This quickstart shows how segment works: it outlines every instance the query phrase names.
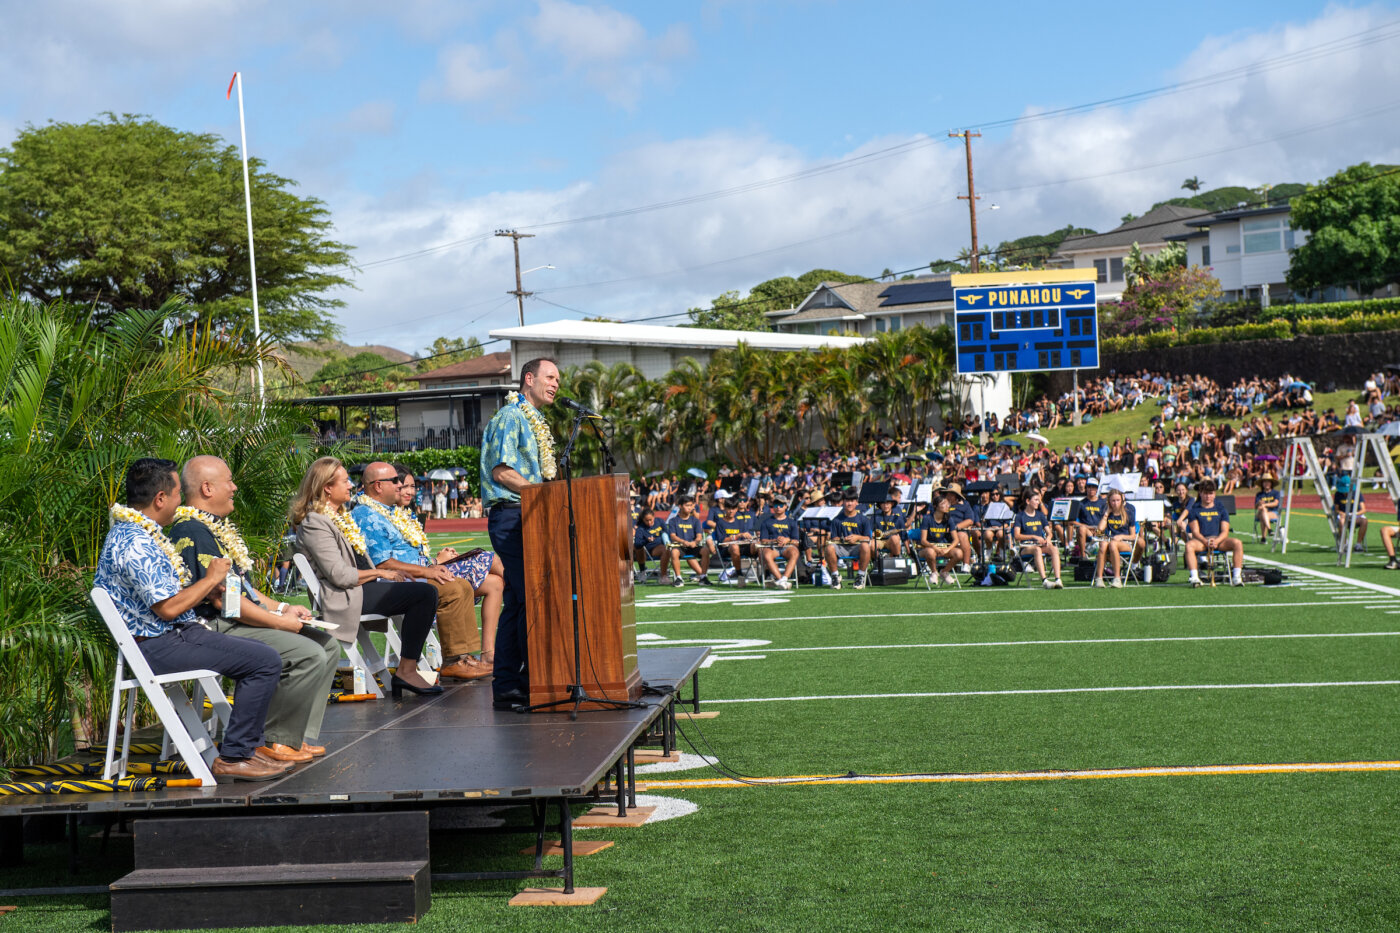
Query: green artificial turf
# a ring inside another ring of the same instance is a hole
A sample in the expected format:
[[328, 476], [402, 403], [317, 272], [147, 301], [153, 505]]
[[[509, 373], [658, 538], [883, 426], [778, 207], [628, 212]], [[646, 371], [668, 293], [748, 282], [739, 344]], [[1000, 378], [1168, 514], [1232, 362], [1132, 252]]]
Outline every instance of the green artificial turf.
[[[1287, 684], [1400, 679], [1400, 573], [1384, 571], [1377, 528], [1350, 569], [1338, 568], [1323, 519], [1301, 509], [1293, 518], [1287, 555], [1274, 554], [1245, 534], [1250, 557], [1289, 563], [1289, 586], [1190, 589], [1182, 570], [1168, 584], [1100, 591], [1071, 583], [1066, 590], [873, 588], [863, 591], [637, 588], [637, 630], [642, 644], [709, 644], [722, 657], [701, 673], [702, 708], [720, 712], [716, 719], [680, 722], [686, 738], [736, 771], [758, 776], [919, 774], [1394, 760], [1400, 758], [1399, 685], [1291, 687]], [[422, 930], [639, 931], [672, 930], [1392, 930], [1400, 928], [1400, 834], [1396, 834], [1400, 772], [1271, 773], [1041, 780], [666, 788], [649, 792], [698, 804], [694, 813], [630, 830], [579, 829], [579, 838], [615, 840], [615, 847], [576, 862], [577, 883], [610, 889], [595, 906], [579, 908], [510, 908], [505, 901], [527, 882], [437, 884]], [[441, 872], [526, 867], [526, 837], [434, 833], [434, 867]], [[0, 920], [5, 930], [90, 931], [108, 924], [105, 897], [19, 898], [20, 911]], [[63, 845], [32, 846], [29, 866], [6, 873], [4, 885], [65, 883]], [[130, 842], [116, 839], [105, 857], [85, 838], [80, 883], [100, 883], [129, 871]], [[1271, 687], [1008, 694], [1001, 691], [1280, 683]], [[682, 781], [718, 776], [702, 767], [640, 777]], [[753, 702], [718, 701], [831, 695], [837, 699]], [[979, 695], [861, 698], [856, 695], [960, 693]], [[1341, 582], [1299, 573], [1300, 568], [1343, 578]]]

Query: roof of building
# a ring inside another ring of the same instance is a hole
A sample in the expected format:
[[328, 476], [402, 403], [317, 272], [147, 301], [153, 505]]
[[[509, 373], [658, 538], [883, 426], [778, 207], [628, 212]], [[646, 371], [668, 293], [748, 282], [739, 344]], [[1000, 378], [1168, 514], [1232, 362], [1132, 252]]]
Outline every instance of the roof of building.
[[407, 378], [415, 381], [436, 380], [451, 378], [487, 378], [495, 376], [509, 377], [511, 368], [510, 353], [506, 351], [483, 354], [482, 356], [453, 363], [443, 367], [414, 375]]
[[1214, 217], [1213, 212], [1167, 204], [1153, 209], [1143, 216], [1127, 222], [1106, 233], [1068, 237], [1059, 245], [1058, 254], [1129, 247], [1134, 243], [1153, 243], [1166, 242], [1167, 237], [1190, 232], [1188, 221]]
[[1255, 216], [1289, 213], [1292, 208], [1289, 204], [1272, 206], [1237, 208], [1229, 209], [1187, 222], [1187, 226], [1192, 228], [1209, 226], [1213, 223], [1229, 221]]
[[734, 347], [741, 342], [758, 349], [777, 350], [809, 350], [824, 347], [850, 347], [863, 342], [866, 338], [714, 329], [573, 320], [551, 322], [491, 330], [489, 336], [494, 339], [554, 343], [613, 344], [714, 350]]
[[[953, 299], [949, 274], [923, 276], [896, 282], [873, 281], [849, 283], [821, 282], [799, 307], [803, 309], [782, 318], [782, 324], [809, 321], [861, 320], [868, 315], [886, 313], [897, 307], [901, 311], [912, 310], [912, 305], [924, 305], [931, 309], [940, 303], [951, 303]], [[827, 288], [842, 304], [834, 306], [803, 307], [817, 294]]]

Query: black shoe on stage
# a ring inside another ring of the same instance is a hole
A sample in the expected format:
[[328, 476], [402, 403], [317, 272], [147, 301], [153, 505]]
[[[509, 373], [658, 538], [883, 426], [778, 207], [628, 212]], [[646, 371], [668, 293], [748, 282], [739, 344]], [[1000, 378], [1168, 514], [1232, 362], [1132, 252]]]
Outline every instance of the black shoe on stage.
[[519, 690], [510, 690], [493, 696], [493, 710], [506, 711], [518, 710], [528, 704], [528, 698], [524, 692]]
[[392, 698], [396, 700], [401, 699], [403, 691], [407, 690], [417, 695], [429, 695], [442, 694], [444, 690], [441, 684], [436, 684], [426, 687], [419, 687], [393, 675], [390, 682]]

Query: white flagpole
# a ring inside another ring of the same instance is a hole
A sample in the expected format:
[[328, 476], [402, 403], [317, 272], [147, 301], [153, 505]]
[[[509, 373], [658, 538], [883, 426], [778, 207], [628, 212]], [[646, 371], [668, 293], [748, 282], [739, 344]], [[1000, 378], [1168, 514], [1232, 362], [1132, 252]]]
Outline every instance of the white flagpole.
[[[253, 308], [253, 323], [255, 340], [260, 338], [261, 334], [254, 249], [253, 220], [251, 205], [251, 193], [249, 175], [241, 72], [235, 72], [235, 81], [237, 85], [244, 182], [250, 268], [250, 277]], [[265, 405], [264, 375], [262, 362], [259, 358], [256, 369], [257, 383], [260, 406]]]

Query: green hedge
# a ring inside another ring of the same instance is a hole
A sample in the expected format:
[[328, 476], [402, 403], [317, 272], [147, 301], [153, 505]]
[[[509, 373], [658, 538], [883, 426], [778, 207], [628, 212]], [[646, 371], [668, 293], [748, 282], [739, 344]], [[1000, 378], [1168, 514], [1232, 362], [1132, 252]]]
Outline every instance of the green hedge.
[[1214, 328], [1199, 328], [1184, 332], [1166, 331], [1143, 335], [1130, 335], [1106, 338], [1101, 341], [1101, 351], [1105, 353], [1117, 353], [1182, 346], [1267, 339], [1289, 338], [1294, 334], [1288, 321], [1276, 321], [1262, 324], [1247, 324]]
[[409, 468], [420, 476], [434, 469], [460, 466], [467, 470], [467, 476], [472, 492], [480, 494], [480, 450], [476, 447], [460, 447], [453, 449], [428, 449], [381, 455], [386, 459]]
[[1321, 303], [1275, 305], [1259, 310], [1259, 317], [1264, 321], [1278, 320], [1299, 321], [1319, 319], [1345, 319], [1360, 315], [1368, 316], [1390, 314], [1400, 312], [1400, 298], [1376, 299]]
[[1300, 320], [1294, 323], [1298, 335], [1318, 335], [1392, 330], [1400, 329], [1400, 307], [1394, 312], [1388, 313], [1355, 314], [1342, 318], [1325, 318]]

